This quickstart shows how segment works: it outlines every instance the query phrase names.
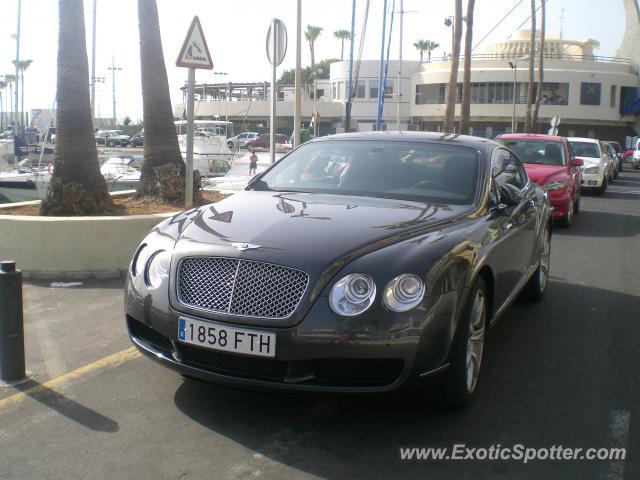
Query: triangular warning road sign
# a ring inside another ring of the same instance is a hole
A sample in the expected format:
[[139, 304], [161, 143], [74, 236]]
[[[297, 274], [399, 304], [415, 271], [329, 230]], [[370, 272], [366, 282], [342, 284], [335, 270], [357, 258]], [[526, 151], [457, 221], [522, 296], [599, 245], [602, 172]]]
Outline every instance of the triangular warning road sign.
[[184, 42], [177, 59], [176, 65], [180, 67], [199, 69], [213, 69], [213, 63], [202, 29], [198, 16], [195, 16], [191, 24]]

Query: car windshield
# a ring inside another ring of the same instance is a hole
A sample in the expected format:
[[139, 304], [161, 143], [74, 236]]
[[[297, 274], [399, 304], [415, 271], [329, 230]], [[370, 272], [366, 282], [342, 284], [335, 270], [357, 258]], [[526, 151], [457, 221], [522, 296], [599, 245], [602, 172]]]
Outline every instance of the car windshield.
[[551, 165], [566, 165], [563, 145], [561, 143], [538, 140], [504, 139], [500, 141], [512, 150], [521, 161], [525, 163]]
[[429, 143], [390, 142], [380, 141], [342, 141], [336, 140], [306, 144], [285, 157], [250, 187], [255, 190], [291, 191], [366, 196], [467, 205], [473, 203], [478, 183], [479, 157], [475, 151], [466, 147]]
[[574, 153], [575, 157], [583, 157], [600, 158], [600, 153], [598, 147], [596, 143], [575, 141], [571, 141], [570, 144]]

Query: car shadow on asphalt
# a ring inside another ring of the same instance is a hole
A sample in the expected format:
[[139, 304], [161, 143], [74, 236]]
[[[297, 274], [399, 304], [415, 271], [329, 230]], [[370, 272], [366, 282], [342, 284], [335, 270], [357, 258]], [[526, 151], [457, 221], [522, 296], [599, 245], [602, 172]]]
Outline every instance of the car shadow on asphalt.
[[[581, 210], [579, 214], [575, 217], [574, 222], [570, 228], [555, 227], [554, 231], [554, 235], [585, 237], [633, 237], [640, 234], [640, 216], [634, 215], [629, 215], [605, 211], [585, 210]], [[628, 194], [620, 194], [624, 199], [628, 199], [632, 196]], [[613, 194], [606, 193], [606, 196], [613, 198]]]
[[96, 431], [110, 433], [114, 433], [119, 431], [119, 426], [117, 422], [50, 388], [40, 383], [32, 379], [13, 386], [14, 389], [23, 393], [30, 398], [74, 422], [91, 430]]
[[[535, 471], [544, 475], [531, 477], [533, 467], [506, 462], [491, 461], [471, 464], [463, 462], [400, 462], [399, 447], [449, 447], [455, 443], [487, 447], [493, 444], [536, 444], [603, 445], [607, 438], [607, 421], [610, 407], [622, 408], [635, 401], [632, 393], [617, 391], [617, 385], [627, 388], [626, 376], [635, 371], [635, 349], [622, 348], [630, 339], [625, 334], [640, 315], [639, 297], [551, 279], [545, 299], [539, 303], [516, 302], [489, 333], [482, 377], [475, 403], [466, 410], [448, 410], [414, 399], [397, 396], [348, 396], [326, 397], [316, 395], [292, 396], [228, 389], [193, 381], [185, 381], [174, 394], [176, 407], [188, 418], [218, 435], [228, 438], [270, 460], [325, 478], [391, 478], [402, 467], [403, 478], [425, 478], [427, 472], [437, 478], [460, 478], [474, 471], [477, 479], [498, 474], [523, 472], [522, 478], [575, 478], [576, 473], [591, 476], [596, 466], [585, 463], [539, 464]], [[616, 337], [605, 335], [604, 319], [615, 321]], [[613, 364], [600, 359], [606, 355], [620, 356]], [[614, 314], [626, 304], [625, 316]]]

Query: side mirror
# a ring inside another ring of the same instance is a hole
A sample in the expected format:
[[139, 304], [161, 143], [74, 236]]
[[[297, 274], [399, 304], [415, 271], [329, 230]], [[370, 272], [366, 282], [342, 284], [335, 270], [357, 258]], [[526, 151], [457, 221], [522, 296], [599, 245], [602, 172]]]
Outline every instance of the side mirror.
[[519, 205], [522, 201], [524, 197], [522, 192], [516, 187], [510, 184], [505, 184], [499, 189], [500, 198], [500, 202], [510, 207]]
[[576, 167], [580, 167], [584, 166], [584, 161], [581, 159], [573, 158], [575, 159], [571, 159], [570, 164], [571, 166]]

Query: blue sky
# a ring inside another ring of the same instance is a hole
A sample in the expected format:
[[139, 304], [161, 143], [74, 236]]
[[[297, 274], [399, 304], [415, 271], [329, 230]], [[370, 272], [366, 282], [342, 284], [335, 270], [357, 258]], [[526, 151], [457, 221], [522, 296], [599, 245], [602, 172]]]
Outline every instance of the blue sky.
[[[216, 0], [157, 0], [158, 4], [166, 63], [174, 102], [181, 98], [178, 88], [186, 81], [186, 70], [175, 67], [175, 59], [192, 17], [199, 14], [215, 65], [215, 71], [228, 72], [227, 77], [217, 77], [206, 71], [198, 71], [197, 81], [262, 81], [271, 77], [265, 53], [265, 35], [272, 17], [282, 18], [288, 28], [290, 46], [281, 69], [294, 67], [295, 0], [236, 0], [232, 2]], [[118, 110], [118, 117], [130, 116], [135, 120], [141, 117], [137, 8], [137, 0], [98, 0], [98, 30], [97, 76], [106, 77], [106, 82], [98, 85], [97, 102], [100, 116], [110, 117], [111, 113], [111, 76], [107, 68], [115, 55], [117, 65], [123, 68], [116, 78]], [[22, 0], [22, 34], [21, 57], [35, 60], [25, 76], [26, 87], [25, 108], [49, 108], [55, 94], [55, 75], [57, 48], [57, 0]], [[572, 39], [594, 38], [601, 43], [598, 55], [614, 56], [623, 34], [624, 20], [622, 0], [548, 0], [548, 32], [559, 32], [561, 12], [564, 8], [564, 37]], [[418, 54], [412, 44], [418, 38], [436, 40], [442, 47], [436, 55], [450, 50], [451, 32], [443, 23], [444, 17], [453, 14], [453, 0], [404, 0], [405, 16], [403, 49], [405, 59], [418, 59]], [[333, 37], [334, 30], [349, 28], [351, 13], [351, 0], [303, 0], [303, 25], [312, 24], [325, 28], [316, 45], [316, 59], [340, 56], [340, 42]], [[0, 0], [0, 73], [12, 73], [16, 42], [10, 37], [16, 30], [16, 0]], [[476, 0], [475, 39], [483, 37], [509, 9], [516, 4], [518, 0]], [[379, 56], [383, 0], [371, 0], [371, 5], [364, 58], [374, 58]], [[487, 40], [479, 49], [478, 54], [488, 44], [504, 39], [528, 18], [530, 5], [529, 0], [523, 0], [517, 9]], [[92, 0], [84, 0], [88, 43], [91, 37]], [[356, 32], [360, 32], [364, 0], [357, 0], [358, 8]], [[395, 29], [391, 57], [397, 58], [398, 36]], [[308, 46], [303, 43], [303, 63], [308, 65], [310, 56]]]

